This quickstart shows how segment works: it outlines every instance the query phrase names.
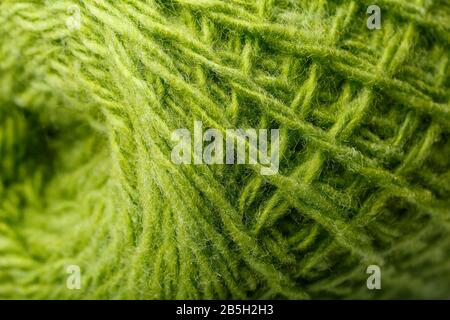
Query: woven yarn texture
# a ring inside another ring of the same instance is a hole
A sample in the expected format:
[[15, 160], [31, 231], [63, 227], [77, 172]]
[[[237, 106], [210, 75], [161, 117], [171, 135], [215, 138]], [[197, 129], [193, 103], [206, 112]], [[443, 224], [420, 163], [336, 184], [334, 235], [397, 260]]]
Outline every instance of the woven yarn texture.
[[[84, 0], [0, 0], [0, 298], [67, 299], [247, 299], [450, 298], [450, 2], [446, 0], [387, 0], [371, 1], [323, 0]], [[202, 121], [205, 128], [264, 128], [280, 130], [280, 163], [278, 175], [262, 175], [256, 165], [177, 165], [171, 160], [172, 132], [181, 127], [193, 131], [194, 121]], [[370, 264], [381, 267], [382, 290], [369, 290], [366, 284]], [[381, 8], [381, 29], [367, 29], [368, 7], [374, 3]], [[67, 265], [80, 266], [81, 289], [73, 290], [67, 286]]]

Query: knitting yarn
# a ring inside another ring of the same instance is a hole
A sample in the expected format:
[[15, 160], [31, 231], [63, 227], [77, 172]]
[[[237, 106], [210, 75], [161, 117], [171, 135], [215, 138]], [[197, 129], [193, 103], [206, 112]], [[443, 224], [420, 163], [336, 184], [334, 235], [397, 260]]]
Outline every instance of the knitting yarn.
[[[0, 2], [0, 298], [69, 299], [199, 299], [448, 298], [450, 294], [450, 94], [449, 86], [450, 4], [447, 0], [381, 0], [377, 1], [323, 0], [125, 0], [4, 0]], [[240, 160], [225, 148], [229, 137], [251, 155]], [[379, 27], [369, 29], [367, 7], [375, 4], [380, 8]], [[252, 138], [257, 135], [258, 148], [252, 156]], [[173, 161], [174, 150], [181, 151], [181, 161]], [[196, 123], [202, 123], [202, 131], [196, 131]]]

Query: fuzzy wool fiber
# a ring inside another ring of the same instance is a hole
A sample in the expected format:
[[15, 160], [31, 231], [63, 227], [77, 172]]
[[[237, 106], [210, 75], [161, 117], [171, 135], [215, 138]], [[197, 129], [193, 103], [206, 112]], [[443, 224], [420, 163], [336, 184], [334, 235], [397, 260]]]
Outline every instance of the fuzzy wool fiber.
[[[369, 1], [327, 0], [84, 0], [0, 0], [0, 298], [67, 299], [205, 299], [430, 298], [450, 298], [450, 78], [449, 74], [450, 4], [448, 0], [380, 0], [376, 3], [381, 9], [381, 29], [367, 29]], [[175, 165], [171, 160], [171, 133], [178, 128], [192, 129], [195, 120], [223, 132], [227, 128], [280, 128], [280, 169], [278, 174], [263, 176], [256, 165]], [[382, 290], [369, 290], [366, 285], [369, 265], [380, 266]], [[67, 266], [80, 266], [81, 288], [69, 288]]]

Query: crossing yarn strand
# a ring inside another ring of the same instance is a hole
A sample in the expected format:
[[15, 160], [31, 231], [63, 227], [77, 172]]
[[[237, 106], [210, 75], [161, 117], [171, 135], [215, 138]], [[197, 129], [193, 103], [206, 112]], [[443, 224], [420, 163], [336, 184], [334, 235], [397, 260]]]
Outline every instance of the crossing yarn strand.
[[[325, 0], [147, 0], [105, 1], [1, 0], [0, 5], [0, 299], [185, 299], [450, 298], [450, 125], [450, 3], [446, 0], [383, 0], [376, 3], [381, 9], [381, 29], [368, 30], [366, 9], [373, 1]], [[172, 133], [181, 127], [192, 131], [196, 120], [223, 133], [228, 128], [264, 128], [280, 130], [279, 172], [263, 176], [258, 166], [247, 164], [180, 165], [171, 161]], [[375, 265], [381, 270], [382, 290], [369, 290], [367, 267]], [[77, 288], [70, 287], [74, 276], [79, 279]]]

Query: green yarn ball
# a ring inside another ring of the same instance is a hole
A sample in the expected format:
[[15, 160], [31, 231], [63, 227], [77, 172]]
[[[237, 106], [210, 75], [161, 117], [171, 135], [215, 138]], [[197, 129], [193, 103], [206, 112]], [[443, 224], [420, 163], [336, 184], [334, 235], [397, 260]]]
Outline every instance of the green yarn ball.
[[[450, 298], [450, 3], [446, 0], [382, 0], [377, 3], [381, 10], [381, 30], [367, 28], [369, 1], [327, 0], [146, 0], [108, 1], [4, 0], [0, 2], [0, 298], [67, 299], [195, 299]], [[255, 164], [176, 165], [171, 159], [172, 133], [181, 127], [192, 131], [196, 120], [223, 133], [228, 128], [264, 128], [280, 130], [280, 161], [278, 174], [262, 175]], [[381, 272], [381, 290], [369, 290], [367, 267], [377, 265]]]

